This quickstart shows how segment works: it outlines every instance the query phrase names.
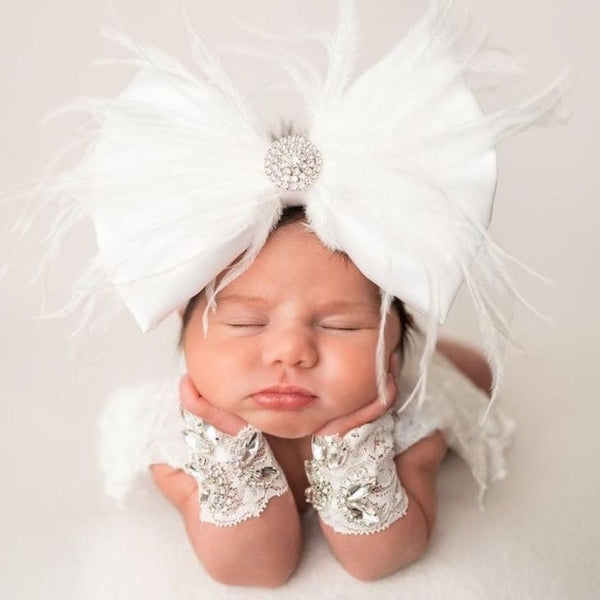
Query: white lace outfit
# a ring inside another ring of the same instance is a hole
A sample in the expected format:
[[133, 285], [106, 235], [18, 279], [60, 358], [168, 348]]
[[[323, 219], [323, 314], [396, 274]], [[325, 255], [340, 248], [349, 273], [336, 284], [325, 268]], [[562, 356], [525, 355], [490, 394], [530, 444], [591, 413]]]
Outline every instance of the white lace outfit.
[[[492, 408], [484, 425], [480, 427], [479, 422], [488, 406], [489, 397], [478, 388], [439, 352], [435, 352], [431, 361], [426, 398], [421, 408], [414, 401], [399, 415], [394, 416], [394, 453], [399, 454], [437, 429], [442, 431], [450, 448], [463, 458], [469, 467], [479, 487], [478, 502], [482, 511], [484, 494], [491, 482], [506, 477], [505, 453], [512, 443], [516, 426], [516, 422], [496, 407]], [[106, 493], [124, 507], [128, 496], [145, 477], [149, 477], [148, 468], [150, 464], [165, 463], [176, 468], [183, 468], [188, 459], [188, 450], [181, 433], [183, 425], [179, 407], [178, 386], [181, 373], [173, 377], [159, 381], [151, 381], [120, 389], [111, 396], [99, 422], [100, 437], [99, 458], [104, 477]], [[397, 406], [401, 405], [412, 389], [417, 375], [420, 350], [417, 344], [407, 355], [399, 380]]]

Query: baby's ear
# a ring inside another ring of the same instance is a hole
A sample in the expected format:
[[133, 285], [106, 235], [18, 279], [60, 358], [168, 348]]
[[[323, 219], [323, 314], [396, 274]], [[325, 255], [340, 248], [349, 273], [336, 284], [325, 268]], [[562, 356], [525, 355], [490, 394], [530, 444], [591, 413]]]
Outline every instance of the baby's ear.
[[179, 306], [177, 309], [177, 312], [182, 319], [184, 314], [184, 310], [185, 310], [183, 306]]

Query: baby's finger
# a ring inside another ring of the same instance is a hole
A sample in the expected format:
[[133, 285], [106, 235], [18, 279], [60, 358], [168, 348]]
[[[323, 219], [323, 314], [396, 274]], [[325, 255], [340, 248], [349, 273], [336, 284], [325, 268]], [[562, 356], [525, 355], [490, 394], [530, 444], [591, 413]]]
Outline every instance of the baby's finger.
[[236, 435], [242, 427], [246, 425], [245, 421], [236, 415], [223, 410], [213, 405], [199, 393], [190, 377], [186, 374], [180, 381], [180, 401], [182, 406], [191, 413], [203, 419], [217, 429], [230, 435]]
[[202, 401], [199, 393], [190, 377], [186, 374], [181, 379], [179, 385], [179, 395], [181, 406], [191, 413], [198, 417], [203, 418], [208, 417], [204, 413], [205, 405]]
[[355, 426], [373, 421], [385, 413], [392, 404], [395, 398], [396, 392], [396, 386], [392, 375], [389, 372], [386, 383], [385, 398], [385, 402], [382, 402], [380, 397], [378, 396], [369, 403], [351, 415], [357, 423]]
[[395, 377], [392, 372], [388, 372], [387, 377], [386, 385], [387, 401], [387, 406], [388, 408], [394, 404], [397, 398], [397, 391], [398, 393], [397, 382]]
[[356, 422], [355, 427], [375, 420], [381, 416], [389, 407], [389, 402], [383, 403], [379, 397], [376, 397], [375, 399], [352, 415], [355, 422]]
[[338, 434], [341, 436], [345, 435], [348, 431], [377, 418], [386, 408], [380, 403], [378, 398], [368, 404], [353, 412], [335, 419], [327, 424], [319, 430], [316, 434], [321, 436]]
[[325, 425], [322, 429], [317, 432], [317, 435], [333, 435], [337, 433], [342, 436], [352, 429], [364, 424], [375, 420], [381, 416], [392, 404], [396, 396], [396, 387], [393, 375], [389, 374], [386, 384], [386, 402], [384, 403], [377, 397], [364, 406], [351, 413], [338, 418]]

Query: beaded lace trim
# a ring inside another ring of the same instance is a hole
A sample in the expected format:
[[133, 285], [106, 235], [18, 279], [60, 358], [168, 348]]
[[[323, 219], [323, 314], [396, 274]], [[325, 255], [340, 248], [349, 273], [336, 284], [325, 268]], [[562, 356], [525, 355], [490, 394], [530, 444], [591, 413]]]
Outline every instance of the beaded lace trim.
[[186, 410], [182, 408], [182, 415], [185, 427], [182, 433], [190, 452], [190, 460], [184, 467], [185, 472], [194, 477], [198, 484], [198, 494], [200, 509], [200, 520], [222, 527], [236, 525], [250, 518], [258, 517], [264, 510], [271, 498], [283, 495], [289, 489], [287, 481], [270, 448], [262, 433], [250, 425], [246, 425], [234, 436], [223, 433]]
[[405, 515], [408, 509], [408, 497], [399, 480], [394, 459], [393, 428], [395, 419], [388, 412], [378, 419], [354, 429], [343, 436], [313, 436], [312, 443], [313, 459], [304, 462], [310, 486], [306, 491], [306, 499], [315, 507], [323, 521], [337, 532], [347, 534], [371, 534], [386, 529], [396, 520]]

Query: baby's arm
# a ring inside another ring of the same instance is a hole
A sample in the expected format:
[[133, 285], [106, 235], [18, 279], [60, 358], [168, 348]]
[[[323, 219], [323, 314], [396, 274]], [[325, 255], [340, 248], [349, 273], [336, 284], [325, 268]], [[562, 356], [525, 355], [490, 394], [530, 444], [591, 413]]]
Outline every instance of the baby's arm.
[[[209, 574], [218, 581], [232, 585], [275, 587], [283, 584], [292, 574], [299, 560], [301, 547], [301, 530], [299, 516], [292, 493], [289, 489], [279, 496], [272, 496], [259, 516], [249, 518], [236, 525], [217, 526], [208, 519], [200, 520], [201, 510], [197, 480], [182, 469], [174, 469], [166, 465], [152, 465], [151, 470], [156, 484], [181, 514], [188, 536], [197, 556]], [[181, 405], [187, 410], [226, 434], [234, 435], [245, 422], [237, 416], [218, 408], [199, 395], [190, 377], [186, 375], [182, 378], [179, 389]]]
[[301, 528], [298, 514], [292, 494], [289, 490], [281, 496], [272, 498], [258, 518], [249, 519], [235, 526], [223, 527], [200, 521], [197, 485], [195, 479], [181, 470], [161, 464], [150, 467], [155, 483], [181, 514], [190, 541], [198, 558], [212, 577], [218, 581], [231, 585], [274, 587], [281, 585], [291, 576], [299, 560], [301, 547]]
[[435, 522], [437, 501], [436, 492], [436, 480], [438, 467], [446, 452], [447, 446], [444, 436], [437, 429], [433, 434], [421, 440], [401, 454], [394, 458], [399, 478], [408, 496], [409, 504], [406, 514], [394, 522], [386, 529], [380, 532], [367, 535], [340, 534], [320, 520], [321, 527], [334, 555], [348, 572], [359, 579], [367, 581], [375, 580], [391, 574], [420, 558], [424, 553]]

